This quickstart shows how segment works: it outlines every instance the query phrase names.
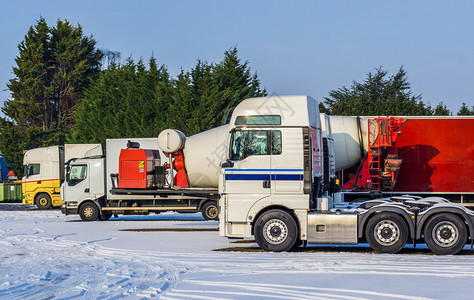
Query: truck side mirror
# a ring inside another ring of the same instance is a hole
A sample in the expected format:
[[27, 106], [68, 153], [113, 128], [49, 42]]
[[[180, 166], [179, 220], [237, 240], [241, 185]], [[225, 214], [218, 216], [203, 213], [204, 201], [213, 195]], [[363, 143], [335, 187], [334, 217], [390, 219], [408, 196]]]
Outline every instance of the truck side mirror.
[[70, 167], [69, 164], [66, 168], [66, 182], [69, 183], [70, 181], [70, 177], [69, 170], [70, 172]]
[[221, 163], [221, 168], [230, 168], [234, 167], [234, 163], [231, 160], [227, 159], [226, 162]]

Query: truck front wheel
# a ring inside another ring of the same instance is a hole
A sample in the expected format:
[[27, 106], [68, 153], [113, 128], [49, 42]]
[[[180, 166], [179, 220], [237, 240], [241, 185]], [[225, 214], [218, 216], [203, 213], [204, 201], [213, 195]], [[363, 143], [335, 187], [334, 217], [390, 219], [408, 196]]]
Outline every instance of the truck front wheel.
[[406, 244], [408, 237], [408, 227], [406, 223], [399, 214], [383, 212], [375, 215], [368, 221], [366, 229], [366, 238], [371, 248], [377, 252], [386, 253], [395, 253], [401, 250]]
[[217, 220], [218, 218], [218, 207], [216, 202], [215, 201], [211, 201], [206, 203], [205, 203], [203, 207], [202, 208], [202, 214], [205, 220]]
[[263, 249], [267, 251], [272, 251], [276, 252], [287, 251], [295, 245], [299, 236], [296, 222], [290, 214], [282, 210], [274, 209], [275, 210], [270, 210], [262, 214], [255, 223], [254, 228], [254, 234], [257, 244]]
[[461, 220], [458, 216], [451, 214], [439, 214], [429, 219], [424, 228], [424, 240], [430, 250], [439, 255], [448, 255], [457, 253], [465, 246], [467, 239], [467, 230], [463, 220]]
[[82, 220], [85, 221], [94, 221], [98, 219], [99, 217], [99, 211], [98, 206], [91, 202], [87, 202], [87, 203], [81, 205], [79, 209], [79, 214]]
[[46, 193], [40, 193], [36, 198], [36, 206], [40, 209], [49, 209], [52, 205], [51, 197]]

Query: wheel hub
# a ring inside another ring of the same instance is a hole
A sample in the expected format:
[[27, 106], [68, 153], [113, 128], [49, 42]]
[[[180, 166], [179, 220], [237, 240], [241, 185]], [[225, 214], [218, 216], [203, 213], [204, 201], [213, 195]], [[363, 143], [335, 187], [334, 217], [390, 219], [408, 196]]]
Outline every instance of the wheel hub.
[[216, 217], [218, 213], [218, 209], [216, 207], [212, 207], [208, 209], [208, 214], [211, 218], [215, 218]]
[[46, 206], [48, 201], [47, 200], [46, 198], [40, 198], [39, 203], [41, 204], [39, 205]]
[[282, 221], [278, 219], [273, 219], [266, 222], [263, 229], [264, 233], [264, 237], [267, 242], [271, 244], [279, 244], [285, 241], [288, 235], [288, 229], [285, 223]]
[[384, 220], [377, 224], [375, 228], [375, 236], [379, 243], [383, 245], [388, 246], [395, 244], [398, 241], [399, 237], [399, 229], [396, 223], [393, 222], [389, 220]]
[[83, 213], [85, 217], [90, 218], [93, 216], [94, 212], [92, 208], [90, 207], [86, 207], [85, 209], [84, 207]]
[[445, 247], [449, 247], [455, 244], [459, 238], [458, 233], [457, 227], [452, 223], [448, 221], [445, 221], [440, 223], [434, 228], [433, 233], [433, 240], [440, 246]]
[[281, 235], [281, 228], [276, 226], [275, 226], [270, 229], [270, 233], [272, 237], [277, 237]]

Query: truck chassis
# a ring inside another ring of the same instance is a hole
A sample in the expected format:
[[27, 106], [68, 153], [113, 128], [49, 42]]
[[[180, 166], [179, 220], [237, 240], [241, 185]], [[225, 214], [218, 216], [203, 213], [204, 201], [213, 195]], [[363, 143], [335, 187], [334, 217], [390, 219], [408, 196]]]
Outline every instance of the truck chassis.
[[[367, 242], [374, 251], [384, 253], [395, 253], [399, 251], [409, 242], [415, 246], [420, 243], [426, 243], [430, 250], [437, 254], [456, 254], [470, 241], [472, 249], [474, 232], [474, 212], [460, 205], [451, 203], [445, 199], [438, 197], [421, 198], [413, 196], [402, 197], [383, 198], [359, 203], [345, 203], [326, 210], [314, 210], [307, 213], [307, 226], [290, 210], [283, 207], [274, 206], [260, 212], [252, 226], [252, 231], [259, 246], [268, 251], [286, 251], [304, 244], [355, 244]], [[306, 233], [302, 232], [302, 228], [307, 228]]]
[[[67, 202], [61, 211], [66, 214], [79, 214], [82, 220], [87, 221], [94, 221], [98, 219], [107, 220], [114, 215], [145, 215], [151, 213], [159, 213], [165, 211], [174, 211], [186, 213], [202, 212], [203, 216], [206, 220], [216, 220], [218, 217], [218, 195], [217, 190], [205, 189], [161, 189], [153, 190], [112, 188], [111, 193], [116, 198], [107, 200], [103, 197], [96, 200], [90, 200], [82, 202], [78, 205], [73, 202]], [[117, 195], [121, 199], [116, 199]]]

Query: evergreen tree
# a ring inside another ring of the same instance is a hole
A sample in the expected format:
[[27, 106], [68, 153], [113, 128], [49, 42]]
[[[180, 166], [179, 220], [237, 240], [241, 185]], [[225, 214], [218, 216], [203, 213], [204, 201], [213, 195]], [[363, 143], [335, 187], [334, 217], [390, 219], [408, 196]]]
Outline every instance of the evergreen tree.
[[435, 108], [433, 114], [433, 115], [438, 116], [447, 116], [452, 115], [451, 111], [447, 108], [447, 106], [442, 103], [444, 102], [440, 102]]
[[216, 65], [213, 69], [213, 77], [217, 90], [217, 99], [211, 103], [213, 110], [214, 122], [209, 123], [209, 128], [215, 127], [223, 124], [225, 120], [228, 110], [234, 108], [243, 100], [248, 98], [265, 96], [267, 94], [265, 89], [260, 89], [260, 82], [256, 73], [252, 74], [250, 70], [248, 61], [242, 62], [238, 56], [238, 49], [235, 47], [225, 52], [223, 61]]
[[96, 41], [91, 37], [85, 37], [80, 25], [74, 26], [66, 21], [58, 20], [55, 27], [49, 28], [44, 18], [40, 18], [34, 26], [30, 27], [24, 39], [18, 46], [19, 52], [13, 72], [15, 76], [7, 85], [11, 93], [12, 99], [5, 101], [2, 110], [6, 117], [0, 121], [0, 150], [17, 175], [21, 175], [22, 161], [22, 150], [64, 143], [66, 136], [74, 122], [72, 115], [85, 90], [99, 70], [102, 53], [95, 48]]
[[69, 137], [69, 142], [80, 143], [103, 143], [107, 138], [140, 137], [150, 137], [157, 136], [162, 129], [166, 127], [169, 102], [172, 92], [172, 84], [167, 70], [164, 66], [158, 67], [154, 58], [150, 59], [148, 69], [141, 59], [137, 64], [130, 58], [123, 64], [112, 63], [108, 69], [104, 71], [86, 93], [82, 102], [75, 116], [76, 120], [75, 130]]
[[229, 110], [234, 108], [243, 100], [248, 98], [265, 96], [267, 91], [260, 89], [260, 82], [256, 73], [252, 75], [248, 61], [242, 62], [238, 55], [238, 51], [235, 47], [225, 52], [223, 60], [216, 64], [211, 64], [198, 60], [194, 68], [189, 72], [182, 71], [176, 80], [175, 91], [172, 104], [170, 107], [170, 123], [173, 127], [181, 130], [188, 136], [222, 125]]
[[474, 106], [471, 106], [471, 110], [466, 104], [467, 103], [462, 103], [462, 106], [457, 114], [459, 116], [465, 116], [474, 115]]
[[223, 124], [227, 111], [235, 106], [243, 99], [265, 95], [265, 90], [261, 90], [259, 81], [256, 74], [251, 74], [248, 62], [242, 63], [238, 57], [237, 50], [233, 48], [225, 53], [224, 60], [217, 64], [211, 64], [198, 60], [194, 68], [190, 71], [182, 70], [176, 79], [171, 79], [165, 66], [157, 67], [155, 59], [151, 59], [148, 68], [141, 62], [135, 63], [130, 59], [124, 64], [112, 63], [99, 77], [87, 92], [76, 114], [76, 123], [74, 132], [69, 137], [69, 141], [79, 143], [104, 142], [106, 138], [135, 137], [156, 137], [164, 128], [177, 128], [189, 136]]
[[369, 72], [366, 80], [362, 83], [354, 81], [350, 88], [344, 87], [329, 92], [329, 97], [326, 97], [324, 101], [328, 113], [336, 115], [364, 115], [368, 116], [373, 115], [431, 115], [432, 111], [430, 106], [424, 104], [421, 100], [421, 95], [414, 96], [411, 90], [406, 75], [406, 71], [401, 67], [397, 73], [387, 79], [387, 72], [380, 67], [376, 69], [374, 74]]

